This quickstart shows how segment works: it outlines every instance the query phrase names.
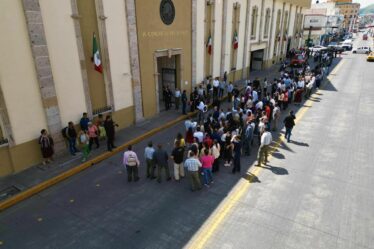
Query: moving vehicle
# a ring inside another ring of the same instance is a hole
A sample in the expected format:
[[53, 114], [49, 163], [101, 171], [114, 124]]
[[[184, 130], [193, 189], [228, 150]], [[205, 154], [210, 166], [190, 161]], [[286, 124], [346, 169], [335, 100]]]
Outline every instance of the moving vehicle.
[[363, 47], [359, 47], [352, 50], [352, 53], [363, 54], [369, 54], [371, 51], [370, 47], [365, 46]]
[[370, 52], [368, 56], [367, 55], [367, 60], [368, 62], [373, 61], [374, 61], [374, 52]]
[[296, 54], [291, 60], [290, 65], [296, 67], [303, 66], [306, 62], [306, 57], [301, 54]]
[[309, 50], [312, 52], [318, 52], [324, 50], [328, 49], [327, 48], [323, 46], [319, 45], [315, 45], [317, 46], [310, 47]]

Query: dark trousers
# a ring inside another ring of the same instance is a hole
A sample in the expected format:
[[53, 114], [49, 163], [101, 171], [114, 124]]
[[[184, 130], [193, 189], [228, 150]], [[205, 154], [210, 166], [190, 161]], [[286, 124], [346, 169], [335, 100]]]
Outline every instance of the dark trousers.
[[107, 136], [107, 148], [110, 152], [114, 147], [115, 149], [114, 142], [114, 137], [112, 136]]
[[138, 173], [138, 167], [136, 166], [130, 166], [126, 165], [127, 172], [128, 176], [128, 180], [129, 182], [133, 180], [131, 179], [134, 179], [134, 181], [138, 181], [139, 180]]
[[157, 174], [158, 172], [157, 177], [158, 182], [161, 182], [162, 176], [161, 178], [162, 169], [166, 170], [165, 171], [165, 175], [167, 180], [170, 180], [171, 179], [169, 167], [168, 165], [157, 165], [157, 170], [158, 168]]
[[185, 114], [183, 115], [187, 114], [186, 111], [187, 103], [184, 101], [182, 101], [182, 114]]
[[98, 137], [90, 137], [89, 142], [89, 149], [90, 151], [94, 142], [96, 144], [96, 148], [99, 148], [99, 141]]
[[218, 92], [219, 88], [217, 87], [213, 87], [213, 99], [216, 99], [218, 96]]
[[233, 159], [234, 163], [233, 166], [232, 173], [239, 172], [240, 172], [241, 166], [240, 159], [240, 155], [234, 155], [234, 161]]
[[76, 138], [70, 138], [68, 139], [69, 143], [69, 150], [72, 155], [75, 155], [76, 151], [77, 153], [78, 151], [76, 147]]
[[228, 102], [231, 102], [232, 100], [232, 93], [230, 92], [228, 92]]
[[179, 110], [180, 101], [180, 97], [175, 97], [175, 109], [178, 110]]
[[286, 126], [285, 138], [286, 138], [289, 143], [290, 141], [290, 140], [292, 128], [287, 128]]
[[146, 159], [147, 169], [147, 175], [146, 173], [147, 178], [154, 178], [155, 175], [154, 174], [155, 168], [154, 163], [152, 159]]
[[213, 164], [212, 171], [213, 172], [218, 172], [219, 170], [219, 165], [220, 167], [219, 163], [220, 165], [219, 158], [218, 158], [216, 159], [215, 159]]

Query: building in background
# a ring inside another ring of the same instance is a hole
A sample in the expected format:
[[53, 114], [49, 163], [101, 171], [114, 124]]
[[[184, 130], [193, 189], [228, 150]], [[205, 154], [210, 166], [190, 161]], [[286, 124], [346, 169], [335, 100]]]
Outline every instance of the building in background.
[[0, 176], [11, 174], [25, 169], [40, 162], [41, 156], [37, 140], [41, 129], [46, 128], [55, 137], [57, 153], [66, 150], [60, 131], [70, 121], [77, 123], [84, 111], [93, 119], [99, 114], [111, 113], [121, 129], [163, 111], [162, 90], [164, 86], [190, 91], [208, 76], [221, 77], [227, 71], [229, 80], [234, 81], [248, 77], [253, 70], [259, 70], [269, 67], [284, 58], [288, 50], [302, 45], [302, 23], [305, 10], [310, 7], [311, 0], [125, 0], [1, 0], [0, 5], [0, 53], [2, 57], [0, 64]]

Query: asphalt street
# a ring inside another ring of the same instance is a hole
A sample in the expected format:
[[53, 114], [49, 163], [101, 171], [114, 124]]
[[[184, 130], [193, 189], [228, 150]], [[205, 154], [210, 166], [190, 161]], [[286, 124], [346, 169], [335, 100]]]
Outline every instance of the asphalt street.
[[[366, 55], [348, 53], [333, 72], [324, 88], [316, 93], [297, 115], [302, 116], [294, 128], [290, 143], [282, 142], [267, 166], [258, 170], [256, 183], [248, 183], [241, 186], [247, 191], [234, 191], [231, 198], [224, 203], [223, 212], [218, 212], [211, 217], [210, 225], [202, 228], [187, 247], [194, 248], [256, 248], [309, 249], [326, 248], [351, 249], [374, 248], [374, 190], [373, 144], [374, 132], [372, 128], [374, 109], [374, 64], [366, 61]], [[355, 45], [359, 46], [368, 45], [368, 42], [357, 39]]]
[[[373, 121], [374, 97], [374, 64], [367, 63], [364, 55], [347, 54], [340, 62], [330, 76], [324, 87], [307, 102], [297, 114], [299, 119], [289, 144], [282, 142], [266, 168], [252, 167], [256, 155], [242, 158], [242, 165], [255, 173], [256, 177], [248, 177], [245, 171], [236, 175], [231, 175], [231, 169], [223, 167], [215, 177], [213, 186], [197, 192], [189, 192], [189, 180], [184, 179], [179, 183], [172, 181], [159, 183], [146, 179], [143, 160], [140, 171], [141, 178], [139, 182], [128, 183], [124, 169], [121, 163], [122, 153], [117, 155], [0, 213], [0, 248], [183, 248], [298, 248], [374, 248], [374, 196], [371, 191], [374, 187], [373, 175], [373, 131], [371, 127]], [[154, 143], [163, 142], [167, 151], [171, 151], [171, 143], [178, 132], [185, 132], [182, 123], [152, 137]], [[135, 151], [142, 157], [147, 140], [135, 145]], [[216, 221], [215, 226], [209, 226], [212, 219]], [[224, 211], [219, 210], [223, 205]]]

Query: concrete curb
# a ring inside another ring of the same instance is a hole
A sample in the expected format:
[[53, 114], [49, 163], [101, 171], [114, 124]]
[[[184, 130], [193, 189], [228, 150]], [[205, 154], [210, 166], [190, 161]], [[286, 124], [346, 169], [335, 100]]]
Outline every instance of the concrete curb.
[[[151, 130], [138, 137], [131, 140], [121, 145], [116, 148], [111, 152], [106, 152], [73, 168], [66, 171], [58, 175], [36, 185], [13, 196], [1, 202], [0, 203], [0, 212], [26, 199], [31, 197], [36, 194], [40, 192], [81, 172], [111, 157], [120, 152], [122, 152], [130, 145], [136, 144], [170, 127], [175, 125], [184, 120], [194, 116], [199, 112], [195, 111], [194, 112], [183, 115], [174, 120], [167, 123], [161, 126]], [[224, 96], [221, 100], [222, 101], [226, 100], [228, 96]], [[209, 104], [209, 108], [211, 108], [213, 104]], [[243, 89], [241, 87], [240, 91]]]

